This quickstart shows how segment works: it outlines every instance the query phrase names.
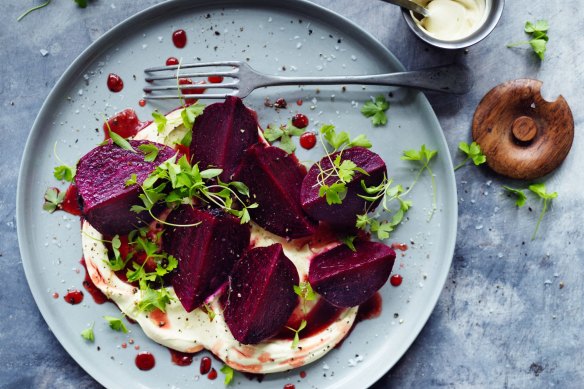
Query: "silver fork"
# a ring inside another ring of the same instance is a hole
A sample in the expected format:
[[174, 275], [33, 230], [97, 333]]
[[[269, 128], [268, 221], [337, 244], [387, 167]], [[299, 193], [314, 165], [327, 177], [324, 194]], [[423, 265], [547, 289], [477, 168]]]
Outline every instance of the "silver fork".
[[[205, 99], [219, 99], [228, 96], [247, 97], [254, 89], [270, 86], [293, 85], [339, 85], [348, 84], [371, 85], [403, 86], [422, 90], [456, 94], [465, 94], [472, 88], [472, 82], [470, 71], [465, 66], [456, 64], [412, 71], [370, 75], [315, 77], [286, 77], [264, 74], [255, 70], [245, 62], [239, 61], [219, 61], [215, 62], [204, 62], [193, 64], [175, 65], [156, 67], [145, 69], [146, 76], [145, 80], [150, 83], [167, 80], [173, 80], [178, 81], [169, 85], [157, 85], [147, 86], [143, 89], [146, 94], [144, 98], [150, 100], [159, 100], [184, 98]], [[211, 77], [220, 76], [225, 78], [221, 83], [206, 83], [201, 88], [210, 89], [231, 89], [231, 92], [219, 93], [206, 93], [182, 94], [181, 89], [192, 89], [197, 88], [197, 84], [189, 85], [178, 85], [179, 78]], [[205, 67], [215, 68], [207, 71], [193, 72], [187, 72], [188, 69]], [[157, 94], [166, 91], [175, 91], [175, 94]], [[216, 70], [227, 66], [228, 70]]]

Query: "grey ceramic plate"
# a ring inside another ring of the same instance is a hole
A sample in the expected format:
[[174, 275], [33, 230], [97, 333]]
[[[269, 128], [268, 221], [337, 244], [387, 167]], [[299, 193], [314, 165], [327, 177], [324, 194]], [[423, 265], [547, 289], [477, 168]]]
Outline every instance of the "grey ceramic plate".
[[[57, 185], [51, 174], [53, 167], [60, 164], [52, 153], [55, 143], [60, 159], [71, 165], [103, 139], [101, 128], [102, 118], [129, 107], [134, 108], [145, 121], [154, 109], [169, 110], [173, 104], [139, 107], [144, 67], [163, 64], [168, 56], [182, 57], [184, 61], [227, 59], [247, 60], [254, 68], [273, 74], [338, 75], [394, 71], [404, 69], [393, 55], [370, 35], [339, 15], [305, 1], [196, 1], [185, 0], [160, 4], [132, 17], [103, 36], [76, 59], [51, 92], [37, 118], [25, 149], [18, 186], [17, 213], [18, 235], [26, 276], [41, 313], [62, 345], [87, 372], [107, 387], [203, 388], [224, 386], [221, 374], [215, 382], [196, 375], [202, 352], [191, 367], [179, 367], [172, 364], [167, 350], [147, 339], [136, 325], [129, 325], [131, 332], [127, 335], [111, 331], [101, 316], [119, 314], [114, 304], [96, 305], [87, 293], [82, 304], [71, 306], [62, 299], [68, 288], [83, 289], [79, 220], [62, 212], [48, 214], [40, 209], [45, 188]], [[258, 90], [245, 100], [246, 104], [257, 111], [262, 125], [287, 122], [295, 112], [309, 116], [312, 130], [322, 123], [330, 123], [355, 135], [365, 132], [373, 141], [375, 150], [384, 158], [395, 181], [407, 185], [413, 180], [412, 164], [400, 160], [401, 151], [425, 144], [438, 150], [438, 158], [433, 165], [437, 186], [438, 211], [428, 222], [432, 190], [426, 174], [410, 194], [414, 204], [407, 220], [391, 238], [390, 242], [406, 242], [410, 248], [396, 259], [395, 271], [405, 278], [398, 289], [387, 285], [382, 289], [383, 309], [380, 317], [360, 323], [340, 348], [332, 351], [324, 358], [301, 369], [308, 375], [301, 380], [298, 370], [267, 376], [259, 387], [280, 388], [290, 382], [298, 388], [355, 388], [369, 386], [394, 365], [412, 343], [432, 312], [449, 271], [455, 242], [457, 211], [455, 182], [447, 146], [438, 121], [422, 93], [400, 89], [351, 87], [342, 92], [340, 85], [321, 89], [292, 87]], [[371, 96], [392, 92], [389, 125], [373, 129], [369, 120], [361, 115], [358, 107]], [[156, 367], [148, 372], [139, 371], [134, 365], [135, 345], [156, 355]], [[114, 95], [106, 89], [106, 77], [109, 72], [119, 74], [126, 83], [123, 91]], [[171, 42], [171, 33], [180, 27], [187, 31], [188, 43], [185, 49], [176, 49]], [[265, 97], [273, 100], [284, 96], [289, 103], [288, 109], [278, 111], [264, 106]], [[78, 334], [95, 321], [96, 344], [88, 344]], [[310, 152], [299, 152], [300, 160], [315, 161], [323, 151], [317, 149]], [[258, 383], [237, 375], [237, 388], [257, 387]]]

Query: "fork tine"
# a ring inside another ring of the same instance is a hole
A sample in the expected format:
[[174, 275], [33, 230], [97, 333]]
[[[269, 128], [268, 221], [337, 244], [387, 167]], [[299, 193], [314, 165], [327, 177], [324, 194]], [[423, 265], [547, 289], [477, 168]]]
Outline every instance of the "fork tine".
[[238, 85], [237, 83], [224, 83], [226, 84], [220, 83], [215, 84], [209, 83], [211, 84], [192, 84], [184, 85], [176, 86], [178, 85], [155, 86], [148, 86], [143, 88], [143, 92], [149, 93], [157, 91], [161, 91], [183, 89], [185, 90], [194, 89], [209, 89], [214, 88], [236, 89]]
[[217, 67], [222, 66], [236, 66], [234, 67], [240, 66], [241, 62], [239, 61], [219, 61], [215, 62], [204, 62], [182, 65], [173, 65], [154, 67], [143, 70], [148, 73], [153, 72], [173, 70], [180, 69], [185, 69], [201, 67], [209, 67], [213, 66]]
[[[184, 99], [222, 99], [228, 96], [237, 96], [237, 90], [232, 93], [214, 94], [191, 94], [181, 95], [180, 97]], [[180, 96], [176, 95], [146, 95], [142, 97], [146, 100], [178, 100]]]
[[[231, 71], [219, 72], [221, 71], [209, 72], [187, 73], [178, 75], [178, 78], [192, 78], [201, 77], [216, 76], [237, 77], [237, 70]], [[176, 74], [168, 76], [163, 76], [145, 77], [145, 81], [150, 82], [160, 80], [176, 79], [177, 78]]]

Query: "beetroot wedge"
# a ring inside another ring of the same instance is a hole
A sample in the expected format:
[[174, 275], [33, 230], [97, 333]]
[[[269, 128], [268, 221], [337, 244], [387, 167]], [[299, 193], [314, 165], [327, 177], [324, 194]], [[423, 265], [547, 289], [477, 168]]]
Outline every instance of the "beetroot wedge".
[[359, 305], [366, 301], [388, 281], [395, 259], [395, 250], [381, 243], [365, 241], [355, 242], [355, 253], [346, 245], [340, 245], [319, 255], [312, 259], [309, 269], [309, 281], [314, 290], [330, 303], [340, 307], [351, 307]]
[[[100, 232], [107, 235], [125, 234], [152, 221], [151, 217], [146, 211], [139, 213], [132, 212], [130, 208], [134, 205], [143, 205], [138, 196], [142, 192], [139, 185], [126, 186], [125, 182], [135, 173], [137, 177], [137, 182], [141, 184], [154, 170], [160, 164], [176, 153], [173, 149], [164, 145], [146, 141], [129, 140], [129, 144], [137, 151], [135, 152], [123, 149], [111, 142], [95, 148], [81, 158], [78, 163], [75, 181], [78, 188], [79, 198], [83, 216]], [[156, 159], [152, 162], [146, 162], [144, 154], [137, 148], [144, 144], [155, 145], [159, 151]], [[155, 214], [160, 209], [152, 209]]]
[[202, 115], [196, 118], [194, 125], [190, 150], [195, 162], [199, 162], [201, 169], [216, 167], [223, 169], [220, 179], [225, 182], [230, 181], [246, 149], [252, 145], [258, 142], [258, 124], [256, 114], [245, 106], [240, 98], [228, 96], [224, 103], [217, 103], [207, 106]]
[[[324, 197], [319, 196], [319, 192], [322, 182], [318, 181], [322, 171], [331, 170], [332, 163], [340, 152], [335, 153], [322, 159], [310, 169], [302, 184], [301, 195], [301, 201], [304, 211], [310, 216], [315, 219], [326, 222], [335, 227], [347, 228], [355, 226], [356, 215], [364, 212], [371, 204], [357, 195], [366, 195], [361, 186], [362, 179], [367, 186], [377, 186], [382, 182], [387, 170], [384, 162], [379, 155], [365, 148], [355, 147], [342, 151], [341, 161], [351, 160], [360, 168], [366, 171], [369, 175], [358, 172], [355, 173], [351, 182], [347, 184], [347, 193], [341, 204], [333, 204], [329, 205]], [[329, 186], [338, 180], [337, 175], [330, 175], [322, 181]], [[374, 210], [378, 202], [371, 207], [370, 211]]]
[[267, 247], [258, 247], [251, 250], [235, 265], [231, 277], [230, 292], [226, 298], [224, 316], [227, 324], [235, 339], [244, 344], [256, 344], [277, 334], [286, 323], [298, 303], [298, 297], [295, 293], [293, 287], [299, 283], [299, 277], [295, 265], [285, 256], [281, 244], [274, 244]]
[[235, 180], [245, 183], [250, 189], [250, 198], [260, 206], [249, 210], [252, 219], [262, 227], [269, 231], [282, 237], [297, 238], [308, 236], [314, 233], [317, 224], [304, 213], [300, 203], [300, 192], [302, 181], [306, 173], [304, 167], [300, 165], [295, 156], [290, 155], [280, 148], [258, 144], [247, 149], [239, 168], [234, 177]]
[[248, 224], [242, 225], [238, 219], [217, 209], [205, 210], [186, 205], [182, 205], [171, 213], [167, 221], [172, 224], [185, 225], [201, 223], [197, 226], [185, 227], [168, 227], [163, 237], [165, 251], [178, 259], [178, 270], [172, 276], [171, 282], [178, 297], [186, 311], [190, 312], [199, 306], [225, 282], [234, 265], [240, 258], [249, 244], [250, 238], [250, 228]]

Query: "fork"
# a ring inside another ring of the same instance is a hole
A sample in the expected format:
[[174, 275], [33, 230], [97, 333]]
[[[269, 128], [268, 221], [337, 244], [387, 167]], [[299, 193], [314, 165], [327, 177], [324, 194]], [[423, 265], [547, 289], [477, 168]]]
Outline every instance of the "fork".
[[[146, 76], [145, 80], [149, 83], [167, 80], [177, 80], [171, 85], [156, 85], [144, 87], [145, 99], [152, 100], [162, 100], [186, 98], [201, 99], [220, 99], [230, 95], [244, 98], [257, 88], [272, 86], [291, 85], [339, 85], [348, 84], [371, 85], [403, 86], [422, 90], [458, 94], [465, 94], [472, 88], [472, 81], [470, 72], [466, 66], [455, 64], [412, 71], [370, 75], [316, 77], [286, 77], [264, 74], [255, 70], [245, 62], [239, 61], [219, 61], [215, 62], [203, 62], [194, 64], [174, 65], [155, 67], [145, 69]], [[181, 89], [195, 89], [196, 85], [178, 85], [178, 78], [213, 77], [225, 77], [220, 83], [205, 83], [202, 88], [209, 89], [232, 89], [230, 93], [195, 93], [182, 95]], [[191, 72], [185, 71], [193, 68], [212, 68], [198, 72]], [[164, 91], [176, 91], [176, 94], [156, 94]], [[229, 70], [216, 70], [229, 66]]]

